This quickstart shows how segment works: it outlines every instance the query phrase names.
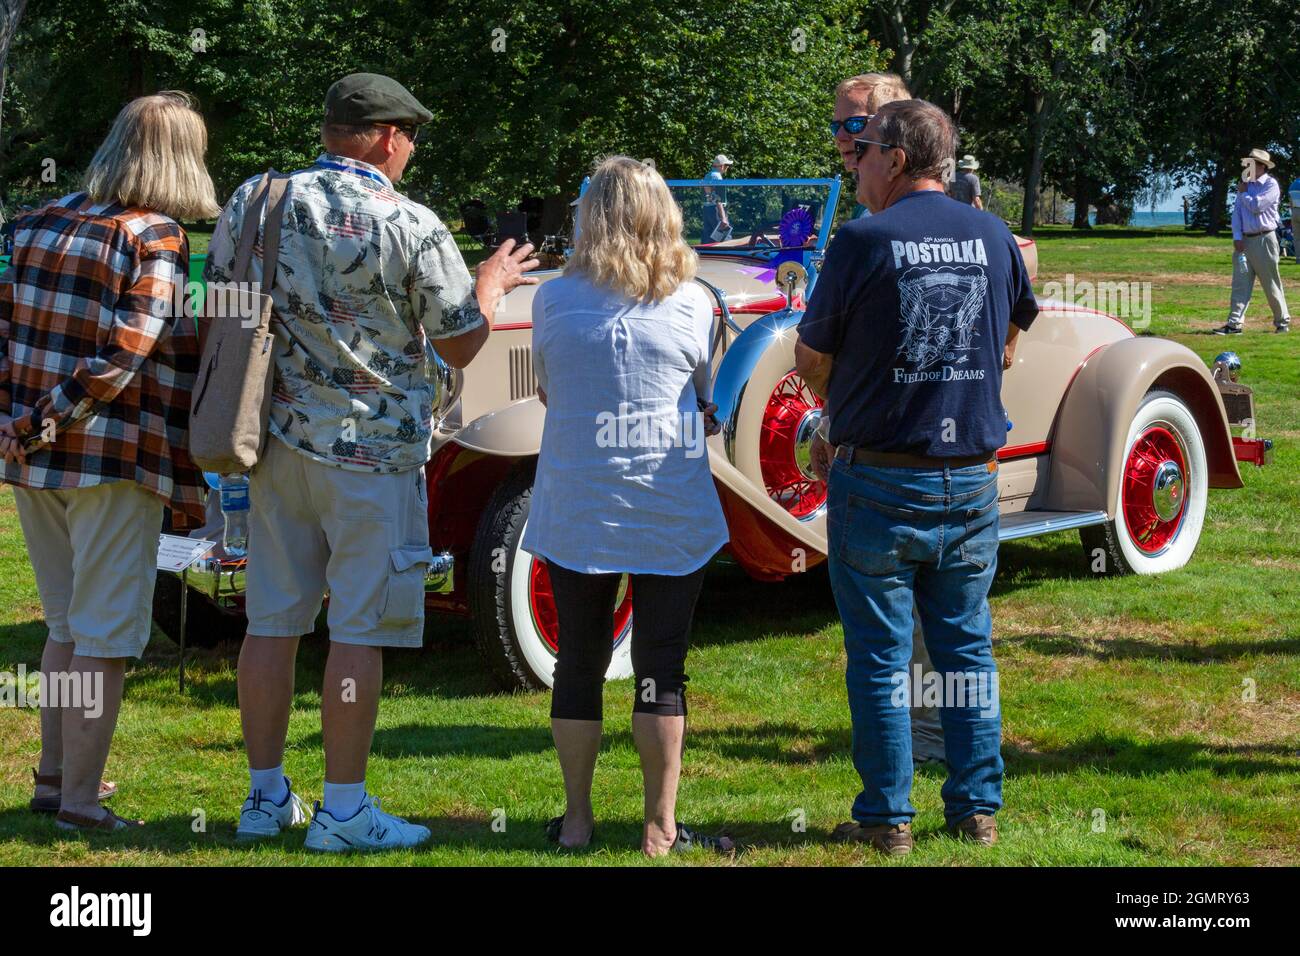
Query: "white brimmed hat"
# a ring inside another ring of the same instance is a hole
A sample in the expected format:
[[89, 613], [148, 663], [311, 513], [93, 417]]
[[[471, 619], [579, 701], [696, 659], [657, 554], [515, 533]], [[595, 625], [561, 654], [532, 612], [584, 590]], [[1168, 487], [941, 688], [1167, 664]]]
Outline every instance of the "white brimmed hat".
[[981, 167], [973, 154], [964, 154], [957, 164], [957, 169], [974, 171]]
[[720, 153], [714, 157], [712, 165], [714, 166], [727, 165], [733, 165], [733, 161], [724, 154]]
[[1258, 148], [1252, 148], [1245, 159], [1255, 160], [1255, 162], [1264, 166], [1271, 170], [1275, 166], [1268, 151]]

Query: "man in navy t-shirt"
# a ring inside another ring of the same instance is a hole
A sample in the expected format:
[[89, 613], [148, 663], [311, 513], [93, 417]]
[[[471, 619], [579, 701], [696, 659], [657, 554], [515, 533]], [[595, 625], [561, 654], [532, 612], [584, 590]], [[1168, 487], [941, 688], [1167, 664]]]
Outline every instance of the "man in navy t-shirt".
[[1006, 442], [1006, 421], [999, 393], [1008, 329], [1028, 329], [1038, 310], [1016, 240], [999, 218], [947, 197], [941, 190], [918, 189], [900, 196], [884, 212], [844, 225], [834, 238], [798, 334], [805, 347], [833, 357], [828, 396], [830, 443], [883, 452], [906, 452], [938, 459], [980, 456], [985, 460]]
[[836, 834], [896, 854], [911, 849], [909, 703], [932, 689], [917, 686], [908, 670], [914, 598], [936, 672], [943, 677], [941, 709], [950, 773], [943, 791], [946, 821], [953, 832], [988, 845], [998, 838], [993, 815], [1001, 806], [1000, 712], [987, 597], [995, 569], [998, 531], [996, 450], [1006, 442], [1006, 419], [1000, 396], [1002, 372], [1010, 365], [1017, 333], [1030, 326], [1038, 310], [1015, 239], [997, 217], [951, 199], [943, 191], [943, 169], [956, 153], [956, 130], [943, 110], [922, 100], [885, 104], [859, 138], [858, 197], [874, 215], [846, 224], [833, 239], [799, 331], [796, 357], [799, 373], [827, 401], [826, 418], [813, 449], [814, 465], [828, 474], [828, 546], [831, 581], [844, 625], [854, 761], [864, 784], [848, 822]]

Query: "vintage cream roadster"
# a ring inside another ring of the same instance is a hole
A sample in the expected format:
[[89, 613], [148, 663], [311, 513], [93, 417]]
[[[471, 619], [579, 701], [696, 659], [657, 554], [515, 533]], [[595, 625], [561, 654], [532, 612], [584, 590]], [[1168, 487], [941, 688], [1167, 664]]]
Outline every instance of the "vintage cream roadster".
[[[1004, 377], [1003, 399], [1010, 423], [1007, 445], [998, 453], [1002, 540], [1078, 528], [1090, 567], [1109, 573], [1153, 574], [1181, 567], [1192, 557], [1204, 525], [1209, 488], [1241, 488], [1238, 460], [1264, 464], [1269, 443], [1254, 437], [1249, 388], [1237, 383], [1236, 357], [1219, 362], [1213, 373], [1187, 347], [1158, 337], [1138, 336], [1118, 317], [1050, 299], [1030, 331], [1020, 338], [1015, 364]], [[825, 487], [809, 469], [809, 443], [820, 417], [820, 403], [794, 371], [795, 331], [830, 235], [840, 197], [840, 179], [730, 180], [723, 185], [732, 230], [704, 235], [704, 207], [718, 199], [718, 182], [670, 181], [701, 259], [698, 279], [716, 302], [713, 396], [724, 430], [709, 440], [711, 467], [732, 534], [726, 554], [754, 578], [775, 581], [804, 571], [826, 559]], [[523, 286], [506, 297], [487, 346], [464, 373], [439, 366], [443, 386], [427, 476], [430, 536], [435, 556], [428, 583], [428, 609], [470, 616], [487, 665], [506, 687], [549, 686], [558, 644], [556, 617], [546, 566], [520, 549], [546, 412], [536, 395], [531, 348], [531, 301], [537, 287]], [[241, 627], [243, 564], [207, 557], [188, 570], [189, 641], [202, 643]], [[625, 587], [616, 610], [610, 678], [629, 675], [637, 596]], [[170, 634], [178, 633], [179, 581], [162, 576], [155, 617]], [[1034, 243], [1019, 240], [1031, 275], [1038, 265]], [[1233, 437], [1232, 425], [1245, 426], [1246, 437]]]

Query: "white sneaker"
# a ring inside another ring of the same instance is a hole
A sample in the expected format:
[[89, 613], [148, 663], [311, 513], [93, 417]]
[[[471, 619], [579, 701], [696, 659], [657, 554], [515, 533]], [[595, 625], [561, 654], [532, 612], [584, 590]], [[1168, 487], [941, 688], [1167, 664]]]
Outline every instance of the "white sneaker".
[[417, 846], [428, 840], [431, 834], [428, 828], [407, 821], [382, 811], [379, 799], [367, 794], [358, 812], [347, 820], [339, 821], [322, 808], [319, 801], [314, 804], [314, 811], [305, 843], [307, 849], [329, 852], [400, 849]]
[[286, 776], [287, 795], [281, 803], [277, 804], [263, 797], [261, 790], [255, 791], [245, 802], [241, 811], [239, 824], [236, 833], [236, 839], [243, 841], [257, 840], [277, 836], [287, 828], [307, 821], [307, 808], [305, 802], [293, 792], [291, 783]]

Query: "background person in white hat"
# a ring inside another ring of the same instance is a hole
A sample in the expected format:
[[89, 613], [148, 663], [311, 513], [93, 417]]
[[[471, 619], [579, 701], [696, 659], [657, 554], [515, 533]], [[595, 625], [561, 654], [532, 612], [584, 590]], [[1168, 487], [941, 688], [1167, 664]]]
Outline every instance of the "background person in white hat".
[[[700, 242], [703, 244], [727, 240], [731, 235], [731, 225], [727, 214], [725, 189], [720, 187], [716, 189], [706, 187], [703, 191], [704, 204], [703, 209], [703, 222]], [[710, 170], [703, 179], [722, 181], [727, 170], [733, 163], [725, 154], [719, 152], [714, 159]]]
[[1290, 185], [1291, 216], [1293, 235], [1293, 246], [1296, 263], [1300, 265], [1300, 241], [1295, 241], [1295, 228], [1300, 225], [1300, 176]]
[[979, 168], [979, 164], [973, 154], [964, 154], [956, 166], [957, 171], [952, 181], [948, 186], [948, 193], [951, 197], [976, 208], [982, 210], [984, 206], [981, 197], [980, 179], [974, 173]]
[[1232, 219], [1234, 246], [1234, 268], [1232, 280], [1230, 313], [1226, 325], [1213, 331], [1221, 336], [1243, 332], [1244, 316], [1252, 295], [1255, 279], [1259, 279], [1272, 312], [1275, 332], [1289, 332], [1290, 319], [1279, 272], [1279, 244], [1278, 240], [1280, 185], [1268, 172], [1275, 166], [1266, 150], [1255, 148], [1243, 160], [1243, 175], [1238, 184]]

